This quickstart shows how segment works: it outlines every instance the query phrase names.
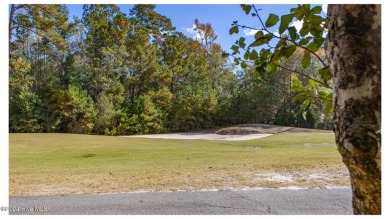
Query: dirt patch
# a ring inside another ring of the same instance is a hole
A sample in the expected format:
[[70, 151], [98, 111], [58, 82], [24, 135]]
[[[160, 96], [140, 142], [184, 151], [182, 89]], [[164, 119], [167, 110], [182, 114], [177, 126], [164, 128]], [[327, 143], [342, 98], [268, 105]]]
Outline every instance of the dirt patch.
[[318, 170], [299, 171], [283, 172], [269, 172], [254, 174], [252, 181], [261, 184], [268, 186], [266, 187], [283, 188], [295, 187], [300, 188], [326, 188], [341, 187], [345, 187], [349, 186], [350, 181], [348, 172], [342, 169], [336, 171]]
[[18, 186], [12, 185], [10, 195], [43, 195], [66, 194], [118, 193], [123, 192], [148, 191], [187, 191], [210, 190], [235, 190], [259, 188], [268, 189], [275, 189], [290, 188], [288, 189], [308, 188], [312, 189], [317, 188], [324, 189], [329, 188], [346, 187], [350, 186], [350, 181], [348, 172], [346, 168], [334, 169], [317, 169], [281, 171], [275, 170], [266, 171], [256, 170], [248, 171], [208, 168], [203, 170], [171, 171], [164, 171], [162, 176], [153, 175], [147, 176], [142, 176], [141, 174], [131, 175], [127, 175], [130, 173], [122, 173], [125, 175], [114, 178], [105, 178], [101, 176], [87, 176], [65, 183], [45, 183], [36, 185], [24, 184], [25, 186], [19, 186], [20, 190], [14, 189]]

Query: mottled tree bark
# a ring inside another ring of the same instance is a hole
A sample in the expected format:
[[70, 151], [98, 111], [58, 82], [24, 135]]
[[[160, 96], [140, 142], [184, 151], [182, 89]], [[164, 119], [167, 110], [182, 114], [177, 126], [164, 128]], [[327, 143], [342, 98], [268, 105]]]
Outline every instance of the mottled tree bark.
[[353, 208], [355, 214], [381, 214], [381, 5], [328, 5], [329, 27], [329, 36], [327, 48], [331, 71], [333, 75], [334, 91], [334, 129], [338, 149], [342, 156], [344, 162], [349, 169], [353, 194]]

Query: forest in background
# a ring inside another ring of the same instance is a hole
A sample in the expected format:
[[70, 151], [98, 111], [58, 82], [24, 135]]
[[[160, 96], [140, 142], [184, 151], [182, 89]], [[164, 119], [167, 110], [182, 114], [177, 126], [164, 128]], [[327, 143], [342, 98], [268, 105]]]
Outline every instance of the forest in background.
[[[326, 113], [322, 101], [313, 101], [308, 107], [302, 108], [302, 99], [295, 95], [293, 85], [301, 81], [305, 86], [310, 84], [307, 78], [283, 69], [271, 74], [260, 77], [253, 66], [249, 65], [244, 69], [240, 69], [229, 58], [222, 55], [223, 49], [216, 43], [217, 35], [209, 23], [195, 19], [194, 23], [200, 39], [189, 38], [172, 26], [170, 19], [155, 12], [155, 5], [135, 5], [127, 14], [123, 14], [116, 5], [84, 5], [82, 18], [70, 19], [67, 5], [11, 5], [9, 31], [9, 132], [53, 132], [119, 135], [153, 133], [162, 133], [172, 131], [188, 131], [206, 128], [247, 123], [264, 123], [312, 128], [331, 128], [331, 113]], [[315, 78], [321, 66], [313, 60], [308, 68], [302, 69], [300, 62], [305, 52], [297, 50], [291, 58], [280, 61], [291, 69], [297, 69]]]

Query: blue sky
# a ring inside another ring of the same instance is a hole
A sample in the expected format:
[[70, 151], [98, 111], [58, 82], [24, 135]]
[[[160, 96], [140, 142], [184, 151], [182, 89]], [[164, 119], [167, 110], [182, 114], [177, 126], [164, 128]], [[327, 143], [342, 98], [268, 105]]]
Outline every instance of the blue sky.
[[[182, 32], [189, 37], [195, 38], [195, 34], [193, 30], [194, 19], [198, 18], [201, 23], [210, 23], [218, 35], [216, 42], [221, 45], [224, 50], [231, 53], [230, 48], [239, 37], [243, 36], [248, 38], [248, 40], [253, 38], [254, 32], [248, 32], [244, 33], [241, 29], [239, 34], [229, 35], [229, 30], [231, 27], [232, 21], [238, 20], [238, 23], [248, 26], [255, 27], [261, 26], [258, 20], [250, 15], [246, 15], [238, 4], [201, 4], [156, 4], [156, 12], [171, 19], [173, 26], [175, 26], [177, 30]], [[291, 8], [297, 5], [292, 5], [280, 4], [276, 5], [266, 4], [262, 5], [257, 5], [255, 7], [263, 9], [260, 12], [262, 19], [265, 21], [270, 13], [281, 15], [288, 14]], [[82, 17], [82, 5], [68, 5], [70, 13], [71, 20], [74, 14], [80, 18]], [[129, 11], [134, 5], [128, 5], [118, 4], [122, 12], [128, 15]], [[275, 32], [279, 25], [274, 26]], [[295, 25], [300, 26], [297, 22]]]

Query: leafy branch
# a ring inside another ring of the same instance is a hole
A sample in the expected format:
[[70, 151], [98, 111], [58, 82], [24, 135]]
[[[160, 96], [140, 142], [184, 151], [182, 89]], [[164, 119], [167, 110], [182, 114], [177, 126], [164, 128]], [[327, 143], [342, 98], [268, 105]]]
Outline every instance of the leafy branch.
[[[327, 88], [332, 88], [327, 84], [323, 83], [323, 82], [312, 77], [306, 74], [295, 69], [288, 68], [282, 65], [272, 62], [269, 63], [276, 66], [291, 73], [295, 73], [303, 76], [318, 83]], [[243, 60], [239, 57], [232, 55], [232, 56], [237, 64], [241, 62], [242, 63], [248, 63], [252, 65], [256, 64], [255, 63], [254, 61], [248, 60]], [[244, 69], [246, 67], [245, 65]], [[242, 65], [241, 67], [243, 67]]]
[[[295, 42], [294, 40], [291, 40], [288, 38], [281, 37], [281, 35], [279, 36], [276, 35], [267, 29], [262, 20], [254, 4], [251, 6], [253, 7], [256, 14], [256, 16], [260, 22], [263, 28], [260, 30], [263, 30], [270, 34], [275, 38], [282, 39], [280, 40], [285, 40], [295, 45], [296, 46], [301, 48], [307, 51], [316, 57], [321, 63], [325, 68], [327, 65], [324, 60], [319, 57], [319, 55], [308, 48]], [[245, 28], [245, 26], [242, 27]], [[282, 34], [281, 32], [280, 34]]]
[[[226, 53], [222, 55], [225, 57], [232, 55], [237, 66], [240, 63], [242, 68], [246, 68], [248, 59], [254, 65], [256, 72], [262, 76], [267, 73], [270, 74], [276, 73], [279, 68], [308, 78], [310, 83], [315, 87], [319, 85], [327, 89], [332, 87], [328, 83], [332, 76], [329, 67], [324, 58], [322, 58], [318, 52], [323, 47], [325, 40], [324, 36], [327, 26], [327, 20], [319, 15], [322, 10], [322, 6], [315, 6], [311, 8], [307, 3], [291, 9], [289, 14], [279, 16], [271, 13], [265, 23], [258, 12], [262, 9], [257, 9], [255, 5], [241, 5], [241, 7], [247, 15], [253, 10], [252, 16], [257, 18], [261, 26], [257, 28], [239, 24], [238, 21], [233, 21], [230, 31], [230, 35], [239, 33], [239, 28], [254, 30], [258, 30], [254, 37], [254, 41], [249, 44], [245, 43], [246, 38], [242, 37], [230, 48], [234, 51], [230, 54]], [[303, 70], [311, 66], [312, 58], [316, 60], [322, 67], [318, 72], [318, 77], [314, 77], [297, 70], [281, 65], [281, 61], [290, 59], [297, 50], [303, 53], [300, 64]], [[313, 97], [308, 96], [309, 87], [302, 88], [300, 96], [306, 98], [305, 101], [309, 106]], [[293, 19], [302, 21], [302, 27], [299, 31], [292, 25]], [[269, 29], [274, 26], [279, 23], [278, 34]], [[235, 55], [240, 54], [240, 50], [244, 50], [243, 60]], [[322, 101], [329, 102], [329, 98], [321, 97]], [[279, 40], [275, 45], [270, 43], [274, 39]], [[259, 47], [262, 49], [255, 49]]]

